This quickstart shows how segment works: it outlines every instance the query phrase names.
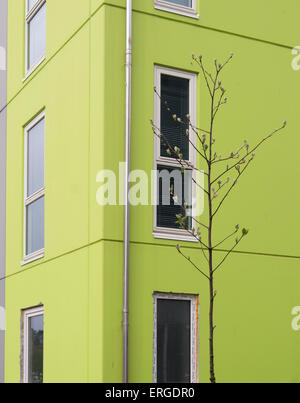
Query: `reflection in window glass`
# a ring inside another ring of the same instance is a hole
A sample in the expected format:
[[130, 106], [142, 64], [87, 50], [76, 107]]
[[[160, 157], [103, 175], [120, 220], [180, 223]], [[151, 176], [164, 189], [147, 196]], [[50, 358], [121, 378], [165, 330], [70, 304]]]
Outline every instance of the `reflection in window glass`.
[[28, 175], [27, 182], [27, 196], [30, 196], [44, 187], [44, 139], [45, 123], [45, 119], [43, 119], [35, 125], [28, 133], [28, 167], [27, 171]]
[[192, 6], [192, 0], [164, 0], [170, 3], [173, 3], [174, 4], [183, 6], [191, 8]]
[[46, 2], [36, 13], [31, 19], [28, 23], [28, 62], [27, 69], [30, 69], [40, 61], [45, 54], [46, 50]]
[[33, 316], [28, 319], [28, 383], [43, 383], [43, 343], [44, 333], [43, 314], [38, 316]]
[[25, 127], [25, 150], [24, 167], [25, 173], [24, 194], [25, 198], [24, 209], [24, 261], [40, 256], [44, 248], [44, 208], [45, 186], [45, 114], [43, 112]]
[[44, 197], [42, 197], [27, 206], [27, 225], [26, 244], [27, 242], [26, 249], [26, 254], [29, 255], [35, 252], [42, 250], [44, 247]]
[[28, 0], [28, 12], [31, 11], [34, 6], [38, 1], [39, 0]]

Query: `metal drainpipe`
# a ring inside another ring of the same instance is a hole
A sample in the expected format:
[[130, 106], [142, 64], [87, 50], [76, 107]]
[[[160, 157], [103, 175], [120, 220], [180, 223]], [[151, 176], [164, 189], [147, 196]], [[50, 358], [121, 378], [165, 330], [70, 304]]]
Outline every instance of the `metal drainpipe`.
[[129, 232], [130, 205], [129, 202], [129, 185], [130, 163], [130, 155], [131, 119], [131, 90], [132, 86], [131, 82], [132, 70], [132, 0], [127, 0], [126, 11], [126, 101], [125, 120], [126, 118], [125, 127], [125, 162], [126, 166], [125, 171], [125, 189], [124, 196], [125, 194], [124, 229], [124, 272], [123, 295], [124, 300], [123, 303], [123, 383], [129, 383], [128, 368], [128, 352], [129, 314]]

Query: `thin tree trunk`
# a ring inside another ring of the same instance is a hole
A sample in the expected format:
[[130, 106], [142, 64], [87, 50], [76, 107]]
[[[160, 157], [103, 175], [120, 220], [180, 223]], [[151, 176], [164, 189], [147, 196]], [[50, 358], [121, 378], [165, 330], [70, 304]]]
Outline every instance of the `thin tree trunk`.
[[210, 362], [210, 379], [211, 383], [216, 383], [215, 373], [214, 358], [214, 300], [215, 296], [214, 291], [214, 284], [213, 261], [212, 237], [212, 207], [211, 196], [209, 196], [209, 210], [210, 216], [209, 233], [209, 237], [208, 241], [209, 245], [209, 288], [210, 303], [209, 316], [209, 336], [210, 334], [209, 340]]
[[210, 309], [209, 318], [210, 336], [209, 343], [210, 349], [209, 347], [210, 353], [210, 382], [212, 383], [216, 383], [215, 373], [214, 356], [214, 287], [213, 274], [210, 279]]
[[210, 135], [209, 153], [208, 172], [208, 193], [209, 215], [208, 238], [209, 260], [209, 292], [210, 298], [209, 321], [209, 340], [210, 362], [210, 382], [214, 384], [216, 381], [215, 375], [214, 356], [214, 284], [213, 261], [213, 246], [212, 241], [213, 221], [213, 217], [212, 192], [213, 194], [212, 185], [212, 157], [213, 137], [214, 115], [214, 99], [215, 95], [216, 85], [218, 74], [217, 75], [214, 84], [212, 95], [211, 110]]

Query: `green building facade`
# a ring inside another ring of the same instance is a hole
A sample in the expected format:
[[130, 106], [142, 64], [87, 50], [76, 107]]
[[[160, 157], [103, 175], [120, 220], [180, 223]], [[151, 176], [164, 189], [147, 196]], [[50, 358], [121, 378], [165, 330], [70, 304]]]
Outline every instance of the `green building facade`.
[[[123, 354], [122, 334], [124, 205], [99, 206], [96, 195], [101, 185], [98, 175], [102, 170], [111, 170], [119, 176], [119, 163], [124, 161], [125, 145], [125, 64], [126, 0], [52, 0], [40, 1], [1, 0], [1, 47], [6, 50], [7, 70], [1, 69], [0, 231], [1, 239], [0, 304], [5, 310], [5, 330], [0, 330], [0, 378], [6, 382], [21, 382], [41, 380], [41, 373], [31, 379], [26, 364], [38, 371], [39, 346], [32, 363], [26, 353], [26, 330], [36, 314], [43, 313], [43, 356], [42, 381], [46, 382], [122, 382]], [[191, 54], [201, 54], [212, 67], [214, 58], [225, 60], [232, 51], [236, 57], [226, 71], [223, 84], [228, 91], [229, 103], [221, 113], [216, 126], [218, 148], [228, 153], [246, 139], [253, 144], [287, 120], [288, 128], [258, 153], [254, 164], [228, 202], [218, 220], [218, 241], [238, 223], [252, 230], [216, 277], [216, 373], [218, 382], [300, 382], [300, 333], [293, 324], [300, 301], [300, 257], [298, 232], [300, 193], [298, 189], [299, 126], [297, 89], [300, 84], [300, 74], [293, 49], [297, 44], [299, 1], [290, 2], [218, 0], [173, 1], [133, 0], [131, 169], [145, 171], [150, 177], [156, 163], [153, 135], [149, 121], [155, 114], [155, 97], [153, 91], [157, 71], [183, 72], [195, 80], [195, 93], [192, 99], [197, 124], [207, 126], [209, 110], [206, 86], [195, 64], [191, 66]], [[130, 207], [129, 362], [129, 382], [152, 382], [157, 380], [157, 301], [161, 298], [189, 301], [192, 307], [190, 381], [209, 382], [208, 318], [208, 284], [175, 250], [178, 243], [196, 261], [203, 261], [196, 243], [168, 231], [155, 231], [153, 205], [149, 204]], [[31, 147], [32, 129], [42, 133], [43, 139]], [[30, 37], [35, 21], [40, 30], [39, 40]], [[41, 150], [39, 159], [34, 158], [31, 166], [30, 153], [34, 147]], [[41, 235], [39, 246], [31, 236], [35, 230]], [[30, 218], [37, 208], [38, 223]], [[225, 248], [217, 253], [221, 259], [226, 252]]]

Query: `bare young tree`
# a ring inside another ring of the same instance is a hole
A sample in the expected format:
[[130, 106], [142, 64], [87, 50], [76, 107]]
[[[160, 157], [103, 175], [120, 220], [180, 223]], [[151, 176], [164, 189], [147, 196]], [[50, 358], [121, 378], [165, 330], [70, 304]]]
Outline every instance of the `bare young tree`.
[[[233, 226], [231, 233], [218, 243], [213, 244], [214, 234], [216, 230], [215, 217], [220, 213], [225, 202], [239, 182], [243, 175], [255, 158], [255, 153], [263, 144], [277, 133], [286, 127], [286, 120], [281, 126], [259, 141], [255, 146], [251, 147], [246, 140], [234, 151], [225, 156], [219, 155], [215, 150], [215, 142], [214, 130], [216, 118], [219, 111], [227, 102], [226, 91], [222, 85], [221, 76], [224, 69], [233, 57], [233, 53], [222, 65], [215, 58], [213, 72], [209, 72], [204, 64], [202, 56], [192, 56], [193, 62], [197, 64], [206, 84], [210, 100], [210, 127], [205, 130], [197, 127], [192, 123], [189, 116], [177, 116], [171, 109], [155, 88], [155, 92], [175, 122], [184, 127], [182, 131], [197, 154], [204, 162], [206, 169], [202, 170], [183, 159], [183, 154], [179, 147], [172, 145], [158, 126], [151, 120], [152, 127], [154, 135], [158, 137], [169, 155], [176, 159], [180, 165], [183, 173], [187, 170], [195, 170], [205, 175], [206, 183], [204, 188], [193, 178], [195, 185], [201, 188], [208, 202], [208, 217], [206, 222], [199, 221], [199, 218], [192, 218], [192, 226], [187, 216], [187, 202], [181, 203], [182, 213], [177, 215], [176, 223], [180, 229], [184, 229], [197, 240], [206, 268], [198, 265], [188, 256], [184, 254], [180, 246], [176, 246], [178, 253], [186, 259], [209, 283], [209, 348], [210, 370], [210, 382], [216, 384], [214, 345], [214, 335], [215, 331], [214, 314], [215, 300], [217, 293], [214, 287], [215, 276], [224, 263], [239, 244], [247, 235], [249, 231], [245, 228], [241, 229], [239, 225]], [[235, 237], [232, 245], [221, 260], [215, 263], [215, 253], [222, 244]], [[177, 198], [172, 187], [171, 194], [175, 202]], [[192, 132], [197, 141], [193, 143], [191, 136]]]

